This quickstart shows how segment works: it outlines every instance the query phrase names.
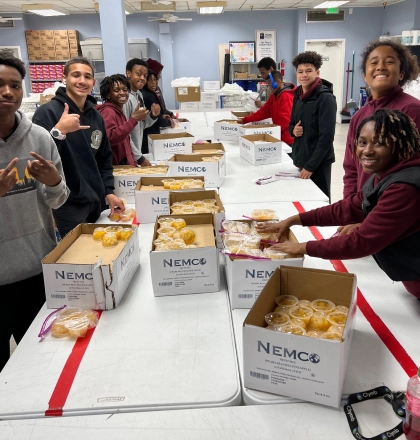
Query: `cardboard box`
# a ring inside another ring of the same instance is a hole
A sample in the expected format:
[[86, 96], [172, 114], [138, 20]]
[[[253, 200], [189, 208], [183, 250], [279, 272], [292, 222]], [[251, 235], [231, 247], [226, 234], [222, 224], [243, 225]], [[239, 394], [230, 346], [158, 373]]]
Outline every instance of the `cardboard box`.
[[76, 57], [80, 56], [80, 51], [78, 50], [70, 49], [70, 55], [69, 57], [70, 59]]
[[214, 139], [229, 141], [234, 142], [239, 140], [239, 129], [240, 125], [235, 122], [234, 120], [230, 119], [224, 119], [217, 121], [215, 121], [214, 126]]
[[42, 50], [42, 60], [51, 61], [53, 61], [57, 59], [56, 57], [55, 50], [51, 50], [45, 51], [47, 50]]
[[54, 31], [52, 30], [40, 30], [39, 32], [41, 37], [45, 38], [46, 39], [53, 39], [54, 37]]
[[280, 163], [282, 159], [282, 148], [280, 139], [275, 138], [267, 134], [255, 134], [253, 135], [248, 135], [240, 137], [239, 148], [241, 157], [253, 165], [262, 165]]
[[54, 41], [59, 41], [66, 42], [68, 45], [68, 31], [66, 30], [55, 30], [54, 33]]
[[54, 52], [55, 50], [55, 46], [54, 41], [47, 41], [49, 42], [42, 41], [41, 44], [41, 50], [47, 52]]
[[71, 58], [70, 55], [70, 51], [65, 49], [61, 49], [56, 48], [55, 53], [57, 61], [58, 60], [67, 60]]
[[234, 72], [234, 79], [248, 79], [248, 72]]
[[80, 224], [63, 238], [54, 250], [49, 253], [42, 261], [47, 304], [47, 308], [57, 308], [64, 305], [99, 310], [107, 310], [116, 308], [119, 304], [135, 273], [140, 264], [138, 230], [137, 226], [133, 226], [134, 233], [127, 242], [120, 241], [117, 246], [110, 248], [104, 248], [100, 241], [94, 241], [91, 236], [95, 228], [101, 226], [106, 227], [110, 224], [103, 225], [97, 224]]
[[[303, 267], [304, 255], [277, 260], [262, 260], [240, 259], [225, 255], [226, 276], [231, 306], [232, 309], [243, 308], [251, 308], [266, 284], [268, 280], [277, 268], [284, 265], [289, 266]], [[298, 241], [292, 231], [289, 230], [288, 240], [297, 243]], [[245, 223], [251, 223], [251, 221], [240, 220]]]
[[174, 251], [156, 251], [153, 242], [157, 237], [158, 224], [155, 225], [150, 256], [150, 262], [152, 283], [155, 296], [177, 295], [216, 292], [220, 290], [219, 256], [215, 241], [214, 230], [215, 226], [213, 214], [192, 214], [183, 216], [170, 216], [174, 218], [184, 218], [188, 226], [192, 228], [197, 236], [196, 243], [199, 247]]
[[[134, 192], [137, 184], [141, 177], [165, 177], [169, 168], [165, 167], [166, 171], [163, 173], [158, 173], [156, 167], [143, 167], [139, 168], [126, 165], [124, 166], [114, 166], [114, 188], [114, 194], [121, 198], [126, 199], [127, 203], [135, 203], [135, 196]], [[124, 175], [118, 175], [118, 171], [123, 171]], [[163, 169], [160, 165], [159, 169]]]
[[[343, 386], [353, 332], [356, 305], [355, 300], [356, 278], [354, 274], [304, 268], [297, 268], [283, 266], [275, 271], [258, 297], [243, 324], [243, 347], [244, 387], [295, 398], [338, 408], [341, 400]], [[281, 294], [293, 295], [301, 299], [313, 300], [321, 298], [331, 300], [337, 305], [345, 305], [350, 309], [343, 335], [343, 341], [339, 342], [283, 333], [266, 329], [265, 316], [276, 308], [275, 297]]]
[[255, 134], [267, 134], [277, 139], [281, 140], [281, 127], [277, 125], [273, 124], [268, 124], [260, 125], [252, 123], [240, 126], [239, 131], [239, 137]]
[[29, 50], [28, 48], [28, 54], [29, 60], [38, 61], [38, 60], [42, 60], [43, 52], [40, 50]]
[[67, 40], [54, 40], [54, 45], [56, 50], [69, 50], [69, 45]]
[[219, 154], [223, 154], [225, 153], [225, 149], [222, 143], [212, 142], [208, 142], [206, 143], [193, 143], [192, 147], [193, 153], [198, 154], [213, 154], [211, 155]]
[[200, 102], [199, 105], [199, 110], [205, 111], [210, 110], [214, 110], [220, 107], [218, 102]]
[[[176, 154], [166, 162], [169, 168], [168, 172], [168, 176], [180, 176], [185, 177], [204, 176], [205, 182], [205, 186], [208, 188], [219, 188], [222, 184], [225, 178], [226, 172], [226, 159], [225, 154], [206, 153], [204, 149], [202, 153], [200, 153], [196, 149], [194, 154], [185, 155], [183, 154]], [[214, 155], [220, 156], [220, 161], [210, 162], [206, 162], [201, 159], [207, 157], [216, 156]], [[212, 144], [215, 145], [220, 145], [223, 149], [223, 145], [219, 144]]]
[[194, 141], [194, 136], [188, 133], [185, 132], [181, 133], [157, 134], [148, 135], [149, 153], [153, 155], [154, 160], [168, 160], [175, 154], [188, 154], [192, 153], [192, 144]]
[[219, 208], [219, 212], [214, 214], [214, 223], [216, 227], [216, 232], [217, 244], [220, 248], [222, 245], [222, 241], [220, 233], [220, 226], [225, 217], [225, 209], [217, 191], [215, 190], [200, 190], [202, 191], [186, 192], [170, 192], [169, 197], [169, 204], [171, 207], [174, 202], [180, 202], [186, 200], [190, 200], [197, 201], [195, 200], [216, 199], [216, 204]]
[[50, 101], [51, 101], [52, 98], [55, 97], [55, 94], [45, 95], [41, 94], [40, 97], [40, 105], [44, 104]]
[[198, 87], [175, 87], [175, 96], [177, 101], [180, 102], [199, 102], [200, 100], [200, 88]]
[[183, 118], [179, 118], [178, 120], [178, 124], [173, 128], [169, 127], [161, 128], [160, 130], [160, 134], [176, 133], [189, 132], [189, 131], [191, 127], [191, 122], [187, 119]]
[[27, 47], [28, 51], [41, 51], [42, 49], [42, 45], [41, 41], [37, 41], [39, 42], [27, 43]]
[[199, 110], [199, 102], [180, 102], [179, 105], [179, 109], [182, 110]]
[[[250, 115], [253, 112], [243, 111], [232, 111], [232, 117], [233, 119], [237, 119], [245, 117]], [[272, 118], [268, 118], [263, 120], [253, 122], [252, 124], [254, 125], [258, 125], [273, 124], [273, 122]]]
[[207, 102], [205, 103], [211, 102], [209, 103], [215, 102], [219, 102], [219, 91], [201, 91], [201, 98], [200, 102], [203, 103]]
[[[155, 177], [145, 177], [140, 178], [135, 189], [134, 198], [135, 196], [136, 218], [140, 224], [149, 223], [154, 223], [157, 216], [170, 214], [169, 201], [169, 194], [170, 190], [164, 188], [162, 182], [163, 178]], [[201, 190], [201, 188], [190, 188], [188, 189], [175, 190], [180, 192]], [[196, 176], [195, 179], [200, 180], [204, 183], [204, 177], [200, 176]], [[176, 180], [183, 180], [185, 177], [170, 177]]]
[[41, 40], [41, 36], [40, 31], [36, 30], [27, 30], [26, 32], [25, 30], [25, 35], [27, 43], [34, 42], [40, 42]]
[[220, 81], [216, 81], [203, 81], [203, 90], [220, 90]]
[[68, 38], [69, 42], [73, 40], [75, 41], [79, 41], [79, 34], [77, 30], [67, 30]]

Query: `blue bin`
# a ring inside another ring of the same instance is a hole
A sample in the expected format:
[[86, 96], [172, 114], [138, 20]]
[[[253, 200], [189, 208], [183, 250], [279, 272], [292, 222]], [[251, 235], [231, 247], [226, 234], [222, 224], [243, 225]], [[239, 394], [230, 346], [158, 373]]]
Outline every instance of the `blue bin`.
[[248, 91], [257, 92], [257, 82], [255, 81], [248, 81]]
[[243, 88], [244, 91], [247, 91], [248, 89], [248, 81], [244, 80], [235, 80], [235, 83], [239, 85], [239, 86]]

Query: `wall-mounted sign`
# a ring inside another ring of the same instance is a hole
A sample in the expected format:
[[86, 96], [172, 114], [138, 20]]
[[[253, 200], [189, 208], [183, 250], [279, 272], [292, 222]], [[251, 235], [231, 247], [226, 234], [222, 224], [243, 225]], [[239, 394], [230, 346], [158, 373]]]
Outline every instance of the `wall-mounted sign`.
[[260, 61], [263, 57], [270, 57], [274, 60], [276, 60], [276, 30], [256, 30], [256, 62]]
[[249, 41], [247, 42], [229, 42], [230, 59], [231, 63], [250, 63], [255, 62], [255, 41]]

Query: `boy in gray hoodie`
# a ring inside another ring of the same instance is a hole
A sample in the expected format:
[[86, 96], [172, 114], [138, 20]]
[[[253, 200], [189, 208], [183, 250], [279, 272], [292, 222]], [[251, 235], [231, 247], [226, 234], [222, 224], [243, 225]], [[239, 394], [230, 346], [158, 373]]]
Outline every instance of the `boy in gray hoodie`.
[[55, 234], [51, 210], [60, 207], [67, 199], [69, 191], [66, 185], [60, 158], [54, 142], [46, 130], [33, 124], [24, 114], [18, 111], [23, 97], [22, 82], [26, 72], [23, 63], [18, 59], [0, 52], [0, 245], [0, 296], [2, 307], [2, 316], [0, 322], [0, 370], [4, 367], [10, 355], [9, 343], [11, 336], [19, 343], [45, 301], [45, 291], [42, 270], [41, 259], [56, 246]]

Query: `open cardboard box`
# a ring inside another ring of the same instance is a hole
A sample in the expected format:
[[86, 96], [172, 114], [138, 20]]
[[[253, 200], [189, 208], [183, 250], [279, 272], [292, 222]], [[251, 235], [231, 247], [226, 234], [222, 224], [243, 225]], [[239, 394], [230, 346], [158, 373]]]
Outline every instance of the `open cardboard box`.
[[240, 125], [235, 120], [231, 119], [222, 119], [214, 122], [214, 138], [219, 140], [232, 141], [238, 141], [239, 137], [239, 129]]
[[160, 128], [160, 134], [177, 133], [188, 132], [191, 128], [191, 122], [187, 119], [183, 118], [179, 118], [178, 120], [178, 124], [173, 128], [169, 127], [166, 127]]
[[[243, 118], [250, 115], [253, 112], [245, 111], [231, 111], [231, 113], [233, 117], [233, 119], [236, 119]], [[253, 125], [260, 125], [269, 124], [273, 124], [273, 122], [272, 118], [266, 118], [266, 119], [258, 121], [252, 122]]]
[[273, 124], [262, 124], [264, 125], [251, 123], [240, 126], [239, 131], [239, 136], [242, 136], [256, 134], [267, 134], [277, 139], [281, 140], [281, 127], [277, 125]]
[[[121, 198], [127, 199], [127, 203], [135, 203], [134, 190], [141, 176], [156, 177], [166, 177], [169, 168], [161, 165], [160, 164], [158, 169], [156, 166], [144, 167], [134, 167], [125, 165], [123, 166], [114, 166], [114, 172], [123, 171], [123, 175], [114, 175], [114, 188], [115, 186], [114, 194]], [[155, 172], [159, 169], [165, 169], [166, 171], [162, 173]]]
[[[243, 324], [243, 347], [244, 387], [299, 399], [339, 408], [354, 326], [356, 306], [355, 300], [356, 278], [354, 274], [314, 269], [282, 266], [276, 269], [252, 307]], [[337, 305], [349, 306], [349, 313], [341, 342], [296, 335], [266, 329], [265, 315], [273, 311], [277, 305], [275, 301], [276, 296], [286, 294], [295, 296], [300, 299], [314, 300], [319, 298], [331, 300]]]
[[270, 135], [266, 134], [254, 134], [252, 135], [247, 135], [240, 137], [239, 146], [240, 152], [240, 156], [245, 160], [253, 165], [262, 165], [278, 163], [282, 162], [282, 149], [281, 140]]
[[116, 308], [120, 302], [134, 275], [140, 264], [138, 236], [138, 227], [132, 224], [133, 234], [127, 242], [119, 241], [118, 246], [107, 248], [103, 247], [100, 241], [92, 240], [92, 234], [95, 228], [111, 226], [107, 224], [80, 224], [66, 235], [58, 244], [42, 261], [47, 304], [47, 308], [57, 308], [65, 305], [88, 309], [107, 310]]
[[221, 152], [225, 153], [225, 149], [222, 143], [214, 142], [209, 142], [200, 144], [194, 143], [193, 142], [192, 147], [193, 153], [199, 154], [203, 153], [214, 154], [221, 154]]
[[[280, 267], [284, 265], [290, 266], [303, 267], [304, 255], [294, 256], [290, 255], [283, 259], [269, 260], [253, 259], [243, 259], [225, 254], [226, 275], [231, 307], [232, 309], [243, 308], [251, 308], [257, 298], [276, 268]], [[292, 242], [297, 243], [298, 241], [292, 231], [289, 229], [287, 239]], [[252, 220], [235, 220], [245, 223], [252, 224]], [[270, 244], [263, 245], [263, 247], [269, 247]]]
[[167, 160], [175, 154], [179, 153], [186, 154], [192, 154], [192, 145], [194, 141], [194, 136], [185, 132], [180, 133], [154, 134], [148, 136], [149, 151], [153, 156], [155, 160]]
[[[216, 204], [219, 208], [219, 212], [214, 214], [214, 221], [216, 233], [217, 242], [218, 246], [222, 247], [222, 242], [220, 232], [220, 226], [222, 222], [225, 217], [225, 209], [217, 191], [215, 190], [201, 190], [203, 191], [187, 192], [170, 192], [169, 199], [169, 204], [171, 207], [173, 203], [188, 200], [193, 200], [193, 201], [209, 199], [216, 199]], [[187, 216], [190, 214], [184, 214]]]
[[216, 245], [214, 216], [210, 214], [192, 214], [188, 215], [172, 215], [164, 217], [183, 218], [191, 229], [196, 233], [195, 248], [179, 250], [156, 251], [153, 242], [158, 236], [159, 225], [156, 221], [154, 230], [150, 258], [152, 283], [155, 296], [179, 295], [183, 294], [216, 292], [220, 290], [219, 255]]
[[[135, 189], [135, 195], [136, 217], [139, 223], [153, 223], [156, 221], [156, 217], [160, 215], [170, 214], [169, 203], [169, 192], [172, 191], [188, 192], [195, 191], [201, 191], [201, 188], [194, 188], [175, 190], [169, 190], [164, 188], [162, 181], [163, 178], [155, 177], [141, 177]], [[194, 179], [202, 181], [204, 185], [204, 176], [194, 176]], [[186, 177], [177, 176], [179, 177], [170, 177], [175, 180], [182, 180]]]

